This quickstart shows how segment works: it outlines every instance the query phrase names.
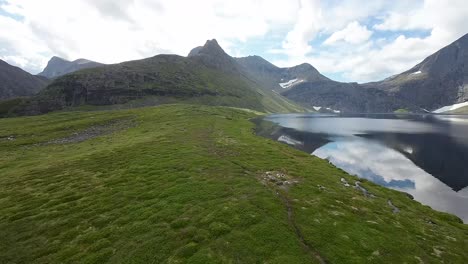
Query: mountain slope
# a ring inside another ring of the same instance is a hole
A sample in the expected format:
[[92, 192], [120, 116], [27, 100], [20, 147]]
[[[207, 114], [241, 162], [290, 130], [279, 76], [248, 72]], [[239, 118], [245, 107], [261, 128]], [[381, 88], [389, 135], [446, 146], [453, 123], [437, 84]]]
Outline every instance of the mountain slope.
[[256, 83], [250, 79], [239, 64], [231, 57], [225, 53], [215, 40], [210, 40], [202, 47], [196, 48], [196, 52], [192, 52], [188, 58], [175, 55], [160, 55], [150, 58], [82, 70], [57, 78], [31, 102], [27, 102], [13, 112], [23, 114], [34, 114], [46, 112], [53, 110], [84, 105], [104, 105], [127, 104], [140, 100], [144, 100], [146, 104], [156, 104], [178, 102], [183, 102], [240, 107], [269, 112], [285, 112], [298, 111], [303, 109], [274, 92], [264, 90]]
[[398, 109], [405, 109], [413, 111], [432, 111], [443, 106], [464, 102], [468, 100], [468, 34], [458, 40], [430, 56], [423, 61], [406, 72], [393, 76], [382, 81], [362, 84], [337, 82], [330, 80], [323, 80], [311, 82], [303, 82], [282, 93], [288, 98], [309, 107], [313, 105], [332, 108], [348, 112], [392, 112]]
[[366, 89], [355, 83], [343, 83], [329, 80], [324, 81], [306, 82], [298, 84], [289, 90], [281, 93], [286, 97], [305, 106], [314, 107], [328, 108], [343, 112], [359, 113], [374, 112], [384, 113], [387, 112], [392, 112], [399, 108], [414, 109], [412, 105], [404, 102], [396, 98], [388, 96], [385, 92], [377, 89]]
[[420, 63], [409, 70], [405, 72], [379, 82], [363, 84], [367, 88], [375, 88], [385, 91], [391, 95], [408, 101], [414, 102], [417, 106], [431, 111], [444, 106], [463, 102], [468, 100], [468, 33], [451, 44], [443, 48], [425, 59]]
[[303, 64], [288, 68], [280, 68], [270, 63], [264, 59], [258, 56], [248, 56], [250, 57], [237, 58], [237, 60], [249, 74], [251, 78], [261, 85], [264, 89], [277, 91], [289, 99], [311, 109], [314, 107], [328, 108], [348, 112], [391, 112], [403, 106], [410, 108], [412, 107], [395, 98], [389, 97], [384, 91], [365, 89], [361, 88], [357, 83], [343, 83], [334, 81], [322, 75], [319, 71], [309, 64]]
[[36, 93], [47, 85], [48, 81], [46, 78], [39, 77], [32, 75], [25, 71], [17, 67], [11, 65], [0, 59], [0, 100], [23, 96], [30, 96]]
[[83, 69], [98, 67], [105, 65], [100, 63], [84, 59], [78, 59], [74, 61], [70, 61], [54, 56], [49, 61], [47, 65], [44, 70], [40, 73], [38, 75], [46, 77], [50, 79], [56, 78], [66, 74], [74, 72]]
[[296, 84], [307, 81], [325, 81], [330, 79], [322, 75], [311, 65], [306, 63], [289, 68], [281, 68], [276, 66], [259, 56], [247, 56], [249, 57], [236, 58], [236, 60], [243, 68], [245, 72], [247, 72], [251, 79], [258, 83], [266, 90], [273, 90], [280, 93], [291, 88]]

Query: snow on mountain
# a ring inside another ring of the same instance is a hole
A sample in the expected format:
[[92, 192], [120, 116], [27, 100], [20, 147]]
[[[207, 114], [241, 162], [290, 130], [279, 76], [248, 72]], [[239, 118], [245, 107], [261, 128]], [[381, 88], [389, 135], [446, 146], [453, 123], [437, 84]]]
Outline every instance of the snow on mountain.
[[433, 113], [441, 113], [450, 111], [455, 110], [462, 107], [468, 106], [468, 101], [466, 102], [461, 103], [445, 106], [440, 108], [433, 111]]
[[286, 82], [280, 83], [279, 84], [282, 88], [287, 89], [299, 83], [304, 82], [304, 80], [300, 79], [296, 79], [298, 78], [294, 79], [293, 79]]

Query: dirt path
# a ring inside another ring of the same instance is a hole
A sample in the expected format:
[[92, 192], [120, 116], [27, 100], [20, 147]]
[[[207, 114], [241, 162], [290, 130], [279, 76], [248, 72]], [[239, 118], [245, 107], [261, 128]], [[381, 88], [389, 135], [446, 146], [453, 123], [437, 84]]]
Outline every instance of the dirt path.
[[305, 239], [300, 229], [297, 225], [295, 221], [293, 210], [291, 203], [287, 196], [279, 191], [277, 193], [280, 198], [283, 202], [286, 208], [287, 208], [288, 220], [289, 225], [293, 227], [298, 238], [302, 246], [306, 252], [308, 252], [311, 257], [315, 258], [318, 262], [322, 264], [326, 264], [327, 263], [324, 258], [320, 255], [318, 251], [313, 248]]

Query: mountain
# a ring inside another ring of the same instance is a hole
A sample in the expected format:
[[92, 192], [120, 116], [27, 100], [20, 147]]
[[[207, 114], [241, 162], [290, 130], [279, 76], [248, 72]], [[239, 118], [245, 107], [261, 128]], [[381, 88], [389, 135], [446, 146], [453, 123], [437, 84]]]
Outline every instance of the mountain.
[[250, 77], [258, 83], [265, 89], [269, 90], [273, 90], [280, 93], [291, 88], [296, 84], [307, 81], [326, 81], [330, 79], [322, 75], [311, 65], [306, 63], [290, 68], [281, 68], [276, 66], [259, 56], [247, 56], [249, 57], [236, 58], [237, 62], [242, 66], [245, 71], [249, 73]]
[[431, 111], [444, 106], [468, 101], [468, 33], [451, 44], [438, 51], [407, 71], [379, 82], [363, 84], [363, 87], [379, 89], [386, 92], [391, 96], [413, 102], [417, 106]]
[[47, 65], [44, 70], [40, 73], [38, 75], [46, 77], [50, 79], [56, 78], [66, 74], [74, 72], [83, 69], [98, 67], [105, 65], [100, 63], [84, 59], [78, 59], [74, 61], [70, 61], [54, 56], [49, 61]]
[[328, 108], [330, 111], [359, 112], [390, 112], [403, 106], [410, 107], [397, 99], [389, 97], [384, 91], [367, 89], [363, 89], [356, 83], [343, 83], [334, 81], [323, 75], [311, 65], [306, 63], [296, 66], [288, 68], [280, 68], [272, 64], [266, 60], [258, 56], [247, 56], [249, 57], [237, 58], [237, 60], [256, 82], [260, 84], [264, 89], [276, 91], [291, 100], [309, 108], [314, 108], [322, 111]]
[[392, 112], [401, 108], [417, 111], [417, 109], [411, 104], [394, 97], [388, 96], [386, 92], [376, 89], [366, 89], [355, 83], [345, 83], [328, 80], [323, 81], [304, 82], [296, 85], [289, 90], [282, 93], [282, 95], [293, 101], [305, 106], [320, 109], [326, 108], [341, 112], [362, 113], [372, 112], [377, 113], [383, 113]]
[[336, 82], [331, 80], [325, 80], [301, 83], [282, 93], [286, 97], [305, 106], [321, 106], [348, 112], [392, 112], [399, 109], [405, 109], [416, 112], [427, 111], [433, 111], [441, 107], [468, 101], [468, 34], [430, 56], [414, 67], [404, 72], [381, 81], [361, 84]]
[[17, 67], [13, 66], [2, 60], [0, 60], [0, 100], [24, 96], [30, 96], [36, 93], [47, 85], [48, 81], [46, 78], [36, 76], [32, 75], [25, 71]]
[[249, 77], [250, 76], [236, 60], [224, 52], [215, 40], [208, 40], [204, 46], [194, 49], [187, 58], [176, 55], [158, 55], [150, 58], [120, 63], [82, 70], [56, 78], [47, 88], [28, 102], [24, 102], [15, 109], [8, 111], [20, 114], [36, 114], [64, 108], [85, 105], [112, 105], [119, 104], [136, 105], [140, 104], [147, 105], [181, 102], [239, 107], [268, 112], [287, 112], [304, 110], [273, 91], [264, 89]]

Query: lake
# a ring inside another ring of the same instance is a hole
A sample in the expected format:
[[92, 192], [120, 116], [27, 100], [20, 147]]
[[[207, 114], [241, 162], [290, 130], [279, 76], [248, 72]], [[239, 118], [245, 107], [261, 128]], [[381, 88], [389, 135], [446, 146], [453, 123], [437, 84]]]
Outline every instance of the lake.
[[437, 210], [451, 213], [460, 217], [466, 224], [468, 221], [468, 116], [430, 115], [400, 115], [394, 114], [344, 115], [320, 114], [276, 114], [257, 121], [257, 134], [274, 139], [327, 160], [349, 173], [387, 187], [411, 194], [416, 200]]

